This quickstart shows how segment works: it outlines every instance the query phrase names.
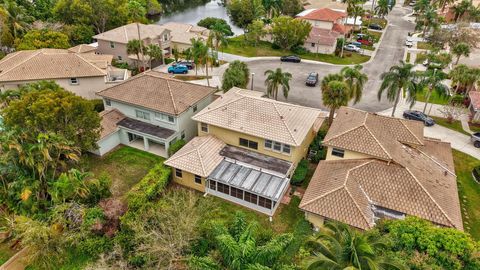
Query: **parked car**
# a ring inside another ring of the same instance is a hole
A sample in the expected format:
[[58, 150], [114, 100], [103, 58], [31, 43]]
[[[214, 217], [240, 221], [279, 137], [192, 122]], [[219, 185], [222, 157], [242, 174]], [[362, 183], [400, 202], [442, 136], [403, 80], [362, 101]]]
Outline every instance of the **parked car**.
[[359, 48], [361, 48], [362, 44], [361, 42], [355, 41], [351, 41], [353, 42], [349, 42], [349, 44], [353, 44], [355, 46]]
[[290, 55], [288, 56], [283, 56], [279, 59], [283, 62], [292, 62], [299, 63], [301, 62], [301, 58], [295, 55]]
[[306, 80], [306, 85], [309, 86], [316, 86], [316, 85], [318, 82], [319, 77], [318, 73], [314, 72], [311, 72], [308, 76]]
[[413, 38], [411, 37], [407, 37], [406, 42], [405, 40], [405, 45], [410, 48], [413, 46]]
[[368, 38], [368, 34], [359, 33], [356, 35], [357, 39], [364, 39]]
[[471, 140], [473, 144], [476, 148], [480, 148], [480, 132], [476, 132], [471, 135]]
[[416, 5], [416, 1], [411, 1], [409, 4], [409, 6], [414, 7]]
[[403, 116], [406, 119], [414, 120], [418, 121], [423, 122], [425, 126], [432, 126], [435, 124], [434, 120], [422, 112], [414, 110], [406, 110], [408, 111], [404, 111]]
[[377, 30], [383, 30], [382, 26], [381, 26], [378, 24], [371, 24], [367, 27], [370, 29]]
[[352, 44], [349, 44], [345, 46], [344, 45], [344, 49], [347, 51], [359, 52], [360, 50], [360, 48]]
[[193, 70], [195, 68], [195, 64], [191, 61], [179, 61], [177, 62], [172, 64], [172, 66], [181, 65], [182, 65], [186, 66], [189, 70]]
[[373, 45], [373, 42], [371, 40], [359, 38], [358, 40], [357, 38], [357, 42], [361, 43], [363, 45], [369, 46]]
[[189, 69], [188, 68], [187, 66], [183, 65], [177, 65], [173, 66], [170, 66], [168, 69], [168, 73], [175, 74], [187, 74]]

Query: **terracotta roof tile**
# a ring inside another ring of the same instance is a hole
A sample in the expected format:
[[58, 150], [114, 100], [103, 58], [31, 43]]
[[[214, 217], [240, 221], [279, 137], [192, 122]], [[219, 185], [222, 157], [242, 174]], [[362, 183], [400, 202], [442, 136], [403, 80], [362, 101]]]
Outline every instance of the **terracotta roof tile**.
[[[137, 23], [130, 23], [132, 24], [125, 25], [94, 36], [94, 39], [110, 41], [126, 44], [131, 40], [138, 39]], [[156, 38], [163, 34], [164, 31], [170, 31], [165, 28], [159, 25], [151, 24], [147, 25], [139, 23], [139, 27], [140, 31], [140, 35], [142, 39], [151, 38]]]
[[309, 34], [309, 35], [306, 40], [307, 43], [314, 43], [323, 45], [332, 46], [336, 44], [337, 38], [341, 35], [338, 32], [325, 29], [317, 27], [312, 27], [312, 29]]
[[347, 15], [345, 12], [333, 10], [334, 9], [324, 8], [320, 8], [322, 9], [318, 9], [314, 10], [303, 16], [300, 18], [306, 19], [324, 21], [329, 21], [333, 22], [339, 19], [347, 17]]
[[472, 106], [475, 110], [479, 110], [480, 108], [480, 91], [470, 91], [469, 94], [470, 101]]
[[100, 112], [101, 122], [101, 126], [100, 139], [102, 139], [113, 133], [118, 130], [117, 123], [124, 119], [126, 116], [116, 109], [110, 109], [112, 110], [107, 110]]
[[133, 104], [157, 111], [167, 113], [173, 115], [179, 115], [193, 105], [215, 92], [215, 88], [186, 82], [171, 78], [167, 75], [162, 73], [152, 71], [148, 71], [133, 77], [119, 84], [101, 91], [97, 93], [99, 96], [125, 103]]
[[312, 128], [319, 116], [325, 116], [325, 113], [317, 109], [276, 101], [272, 99], [262, 97], [263, 93], [255, 91], [233, 88], [221, 96], [197, 114], [192, 117], [193, 120], [236, 131], [254, 136], [268, 139], [295, 146], [299, 146], [303, 141]]

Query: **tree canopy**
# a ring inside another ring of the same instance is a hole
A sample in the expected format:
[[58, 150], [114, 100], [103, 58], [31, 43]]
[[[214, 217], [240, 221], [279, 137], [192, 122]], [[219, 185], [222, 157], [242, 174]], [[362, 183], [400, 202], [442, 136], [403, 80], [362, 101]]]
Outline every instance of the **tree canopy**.
[[65, 49], [70, 47], [69, 38], [66, 34], [59, 32], [45, 29], [43, 30], [31, 30], [26, 33], [20, 41], [17, 46], [17, 50], [31, 50], [45, 48], [50, 48]]
[[238, 60], [235, 60], [229, 64], [229, 66], [226, 70], [223, 75], [222, 82], [222, 90], [225, 92], [229, 90], [233, 87], [246, 88], [249, 81], [250, 73], [247, 64]]
[[294, 18], [287, 16], [280, 16], [273, 19], [272, 28], [272, 34], [273, 42], [279, 46], [284, 49], [290, 49], [298, 45], [302, 45], [309, 34], [312, 27], [310, 23], [304, 20], [298, 20]]
[[212, 17], [206, 17], [198, 22], [197, 25], [200, 26], [204, 27], [208, 29], [213, 29], [214, 26], [219, 24], [220, 25], [221, 25], [225, 35], [228, 36], [233, 36], [234, 33], [232, 32], [231, 27], [224, 19]]

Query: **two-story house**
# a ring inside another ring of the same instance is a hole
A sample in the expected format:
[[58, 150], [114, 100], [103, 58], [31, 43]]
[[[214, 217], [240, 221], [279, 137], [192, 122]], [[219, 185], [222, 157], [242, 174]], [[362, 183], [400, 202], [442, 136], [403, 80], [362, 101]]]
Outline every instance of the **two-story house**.
[[263, 97], [263, 93], [254, 91], [232, 88], [194, 116], [193, 120], [198, 121], [198, 131], [199, 137], [195, 138], [164, 163], [173, 168], [173, 178], [175, 182], [247, 207], [272, 216], [277, 208], [289, 184], [289, 178], [299, 161], [307, 155], [308, 149], [325, 118], [325, 113], [317, 109], [290, 104]]
[[105, 107], [105, 111], [101, 113], [102, 119], [101, 123], [102, 127], [100, 139], [97, 143], [99, 147], [94, 153], [103, 155], [120, 144], [127, 145], [156, 154], [163, 157], [168, 157], [168, 147], [178, 139], [189, 140], [197, 135], [197, 128], [191, 117], [196, 113], [204, 108], [212, 102], [215, 88], [190, 83], [171, 78], [168, 74], [152, 71], [148, 71], [133, 77], [120, 84], [97, 93], [103, 100]]
[[0, 91], [11, 89], [15, 89], [23, 85], [44, 80], [50, 80], [55, 82], [63, 88], [87, 99], [94, 99], [97, 92], [126, 80], [129, 76], [128, 70], [115, 68], [111, 65], [112, 59], [112, 55], [97, 55], [93, 53], [82, 53], [77, 46], [68, 50], [60, 49], [50, 49], [28, 50], [14, 52], [9, 54], [0, 60]]
[[108, 54], [113, 55], [117, 60], [131, 64], [145, 60], [148, 64], [148, 56], [144, 55], [145, 56], [139, 55], [140, 59], [134, 54], [127, 54], [127, 45], [130, 40], [142, 40], [145, 47], [151, 44], [155, 44], [159, 46], [163, 49], [163, 53], [167, 56], [171, 54], [172, 50], [171, 39], [171, 31], [159, 25], [150, 24], [148, 25], [138, 23], [131, 23], [94, 36], [93, 37], [97, 42], [98, 44], [96, 52], [100, 54]]
[[325, 219], [336, 220], [364, 230], [372, 228], [379, 219], [402, 219], [409, 215], [420, 217], [441, 226], [463, 229], [455, 172], [450, 144], [423, 136], [423, 123], [414, 121], [383, 116], [345, 107], [338, 110], [337, 115], [322, 144], [328, 148], [326, 160], [319, 163], [299, 206], [305, 213], [307, 219], [317, 227], [321, 227]]

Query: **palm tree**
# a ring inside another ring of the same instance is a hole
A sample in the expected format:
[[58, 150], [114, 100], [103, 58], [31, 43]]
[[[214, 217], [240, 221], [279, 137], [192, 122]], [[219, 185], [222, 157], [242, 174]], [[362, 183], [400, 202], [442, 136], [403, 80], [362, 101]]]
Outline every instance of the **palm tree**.
[[384, 239], [372, 234], [368, 235], [360, 233], [352, 229], [347, 225], [336, 222], [327, 222], [324, 229], [315, 237], [311, 239], [308, 243], [314, 250], [313, 255], [305, 260], [306, 270], [321, 270], [325, 269], [334, 270], [373, 270], [396, 269], [405, 269], [405, 267], [397, 263], [390, 258], [378, 255], [386, 247], [387, 243]]
[[455, 85], [455, 93], [459, 94], [458, 93], [458, 91], [462, 88], [464, 88], [467, 82], [467, 77], [470, 72], [470, 68], [463, 64], [459, 64], [461, 65], [456, 66], [450, 71], [449, 76], [452, 81], [452, 85]]
[[[334, 74], [332, 75], [327, 75], [322, 81], [322, 100], [324, 105], [330, 109], [328, 124], [331, 125], [333, 121], [334, 115], [336, 110], [342, 106], [348, 105], [349, 97], [349, 92], [348, 87], [346, 83], [342, 81], [341, 75]], [[335, 75], [339, 76], [339, 80], [335, 80]], [[330, 76], [333, 77], [326, 78]]]
[[445, 74], [442, 70], [432, 69], [434, 70], [428, 69], [422, 75], [422, 81], [420, 84], [421, 89], [426, 89], [427, 93], [423, 113], [425, 113], [428, 104], [433, 90], [441, 96], [446, 97], [449, 93], [449, 87], [442, 82], [447, 78], [447, 74]]
[[11, 29], [13, 33], [13, 37], [16, 39], [19, 33], [25, 31], [28, 27], [30, 22], [31, 22], [35, 19], [29, 15], [25, 7], [16, 3], [16, 1], [8, 0], [3, 1], [2, 6], [6, 15], [6, 21]]
[[358, 103], [361, 99], [363, 88], [369, 77], [364, 73], [361, 72], [363, 66], [358, 64], [353, 67], [344, 67], [340, 72], [344, 79], [349, 91], [349, 100], [354, 100], [354, 104]]
[[138, 61], [140, 61], [141, 47], [144, 47], [138, 39], [133, 39], [127, 42], [127, 53], [128, 55], [135, 54], [137, 57], [137, 61], [135, 61], [137, 67], [138, 69]]
[[435, 0], [434, 3], [438, 5], [440, 8], [441, 6], [441, 12], [443, 13], [445, 9], [446, 6], [454, 3], [456, 1], [454, 0]]
[[291, 74], [287, 72], [283, 72], [281, 68], [277, 68], [274, 72], [273, 70], [268, 70], [263, 73], [268, 77], [265, 80], [265, 85], [267, 88], [267, 94], [269, 97], [273, 97], [276, 101], [278, 98], [278, 89], [280, 85], [282, 88], [284, 97], [287, 99], [290, 88], [289, 82], [292, 77], [292, 75]]
[[361, 5], [353, 5], [352, 7], [348, 8], [347, 7], [347, 12], [349, 16], [354, 17], [353, 31], [354, 30], [356, 29], [356, 24], [357, 18], [358, 16], [362, 17], [365, 13], [365, 11]]
[[414, 9], [417, 14], [421, 14], [422, 13], [431, 6], [430, 1], [431, 0], [420, 0], [416, 2], [414, 6]]
[[422, 36], [425, 37], [427, 31], [428, 31], [433, 28], [433, 29], [437, 29], [439, 25], [439, 19], [438, 14], [435, 8], [429, 6], [424, 10], [423, 10], [417, 18], [417, 23], [416, 28], [420, 30], [423, 26], [423, 32]]
[[376, 7], [375, 8], [375, 14], [383, 18], [392, 10], [393, 5], [390, 5], [389, 0], [379, 0]]
[[412, 107], [416, 100], [417, 83], [415, 83], [416, 75], [413, 69], [414, 65], [400, 61], [400, 64], [392, 66], [389, 71], [385, 72], [381, 74], [382, 83], [377, 96], [380, 101], [385, 90], [387, 90], [387, 98], [390, 102], [394, 102], [394, 104], [391, 116], [394, 117], [397, 106], [400, 99], [400, 95], [405, 91], [407, 95], [407, 100]]
[[218, 22], [212, 26], [210, 30], [209, 40], [210, 38], [211, 40], [212, 38], [214, 47], [218, 55], [220, 45], [226, 43], [227, 41], [225, 32], [229, 29], [226, 29], [227, 26]]
[[457, 65], [461, 56], [465, 56], [468, 57], [470, 53], [470, 45], [466, 43], [462, 42], [461, 42], [457, 44], [452, 48], [452, 53], [457, 56], [456, 60], [455, 65]]
[[473, 5], [472, 5], [470, 0], [462, 0], [461, 2], [453, 7], [455, 22], [456, 22], [460, 19], [462, 19], [467, 12], [472, 9]]
[[152, 61], [159, 60], [163, 61], [162, 62], [163, 65], [164, 63], [163, 54], [163, 50], [156, 44], [149, 44], [146, 48], [146, 55], [150, 56], [149, 57], [149, 64], [150, 70], [152, 67]]

